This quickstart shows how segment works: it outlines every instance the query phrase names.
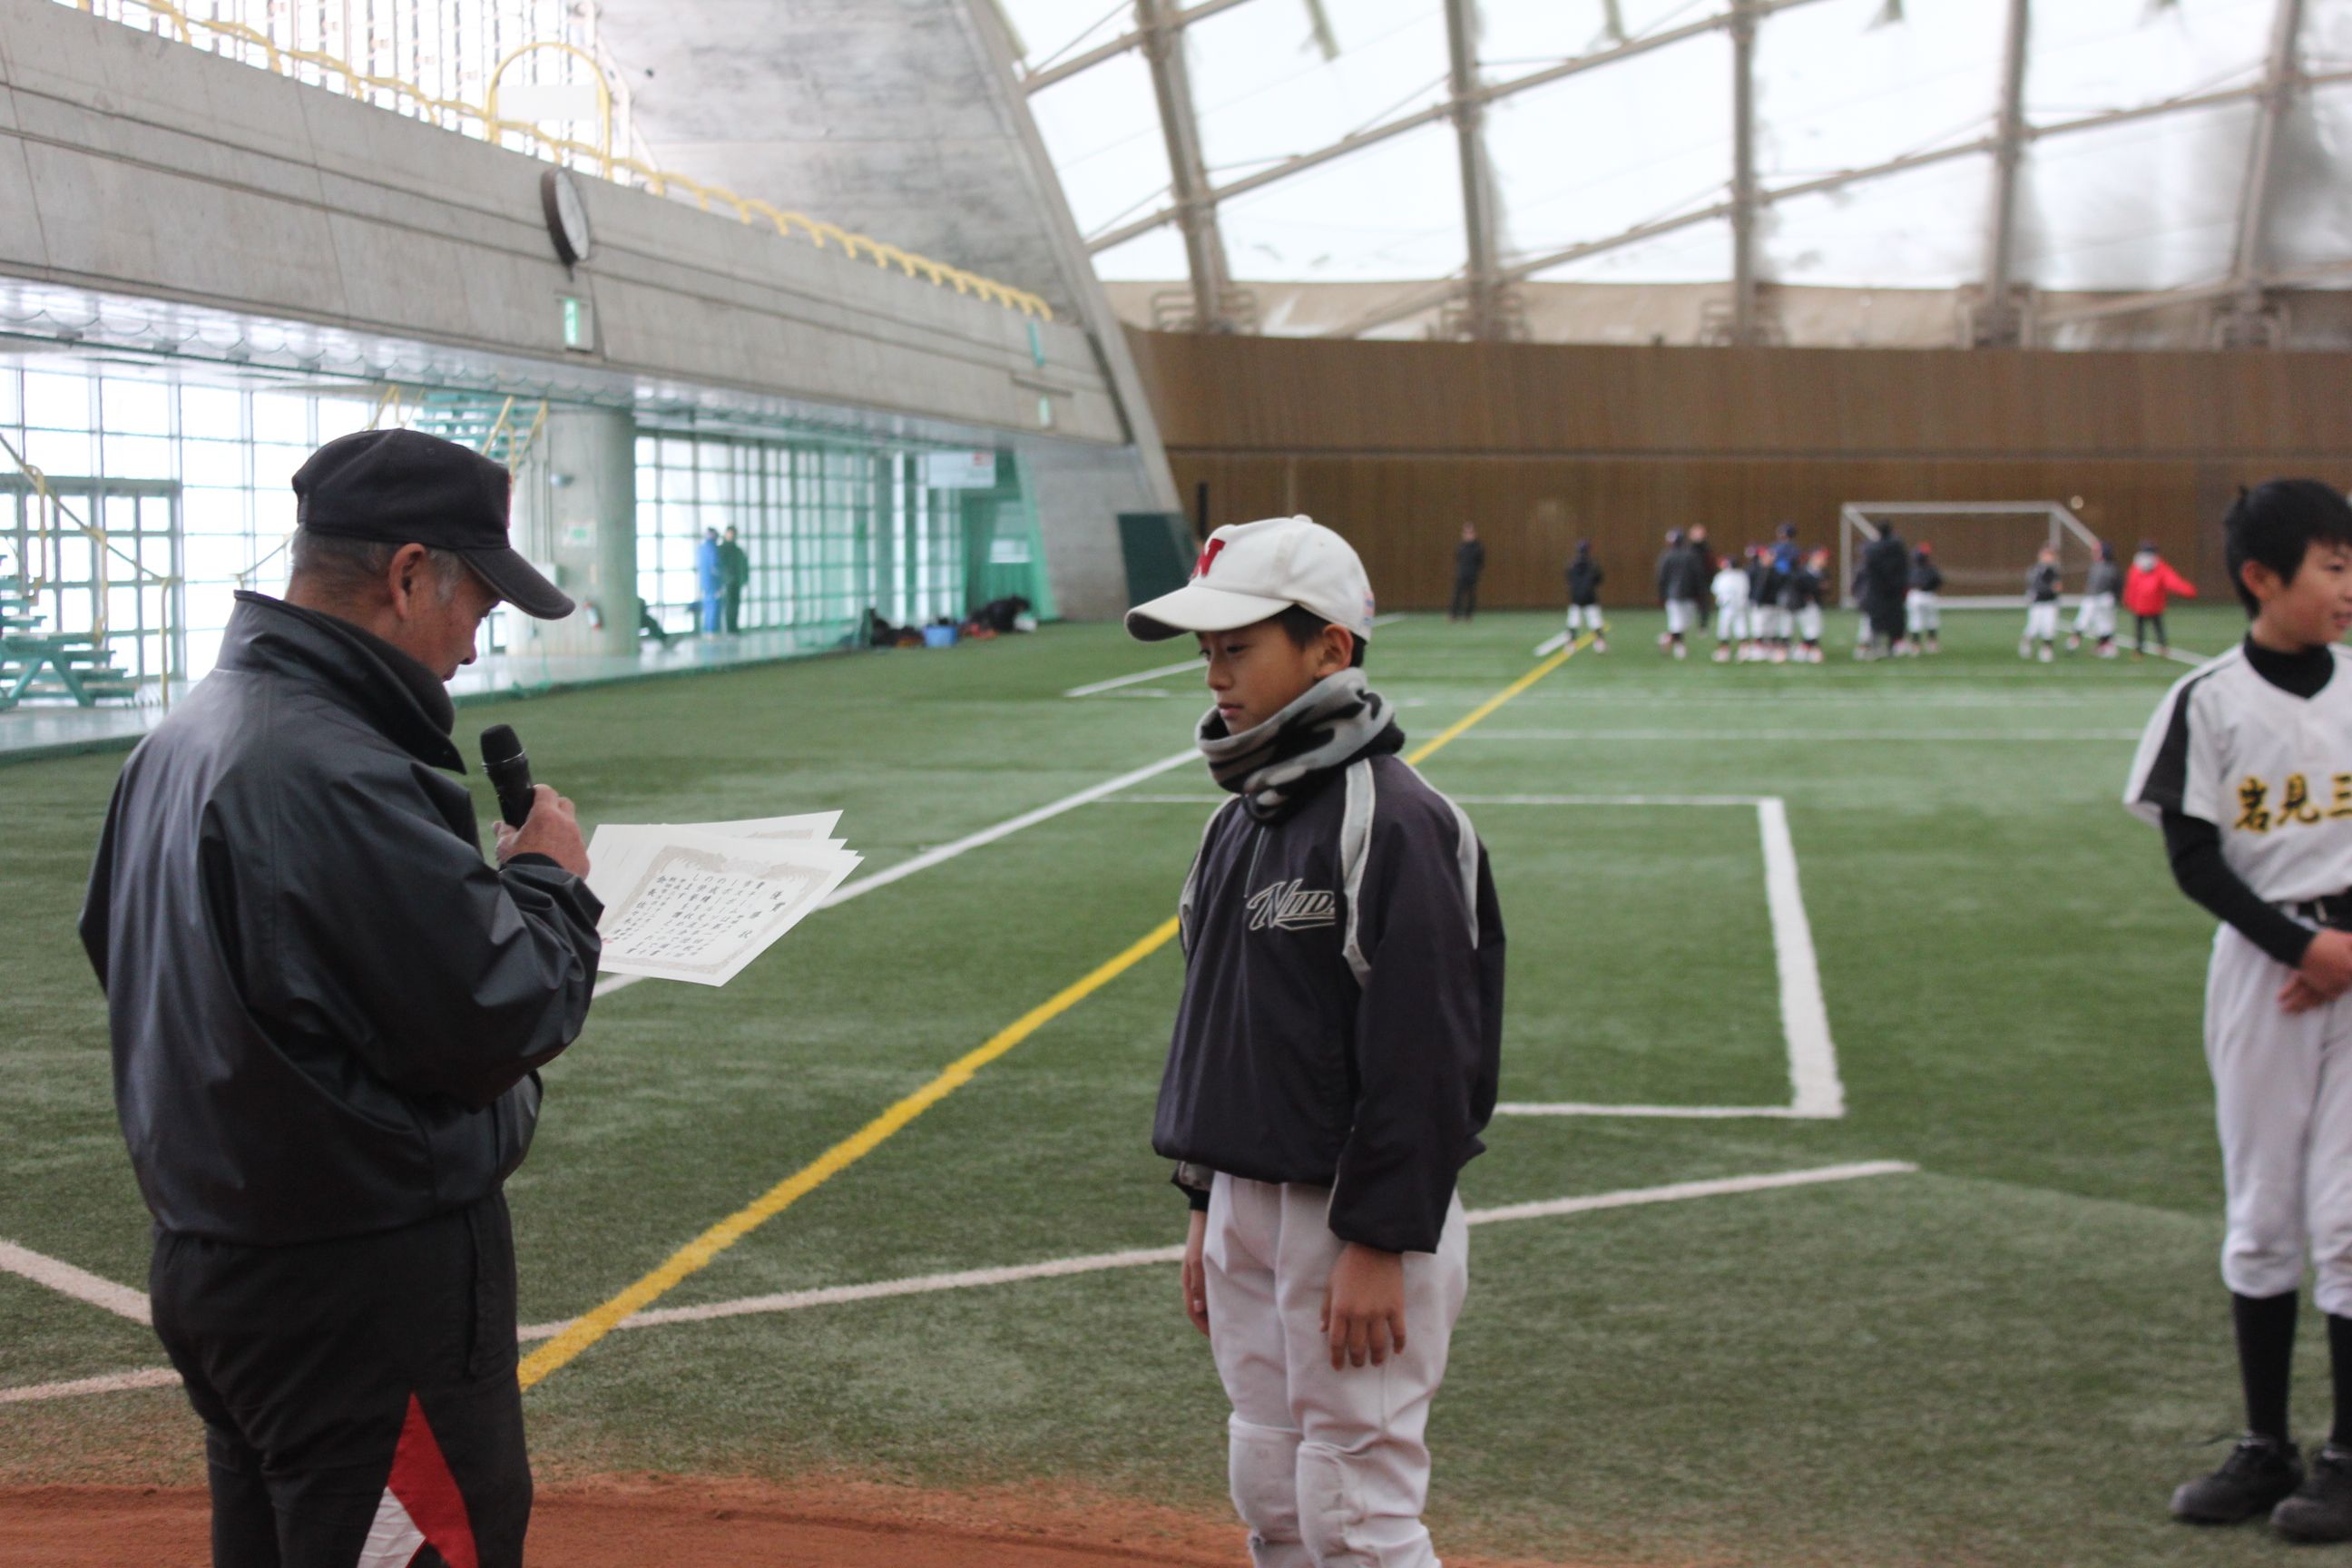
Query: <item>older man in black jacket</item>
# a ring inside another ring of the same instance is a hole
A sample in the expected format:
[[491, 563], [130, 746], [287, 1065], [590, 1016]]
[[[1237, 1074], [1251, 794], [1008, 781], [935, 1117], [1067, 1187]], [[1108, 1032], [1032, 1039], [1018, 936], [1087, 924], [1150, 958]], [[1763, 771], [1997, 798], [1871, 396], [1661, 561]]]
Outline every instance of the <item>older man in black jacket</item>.
[[156, 1232], [150, 1282], [155, 1328], [206, 1428], [215, 1563], [247, 1568], [348, 1568], [356, 1562], [519, 1564], [531, 1497], [516, 1373], [514, 1257], [501, 1184], [527, 1152], [540, 1101], [537, 1069], [579, 1036], [601, 952], [584, 851], [570, 802], [542, 785], [520, 832], [500, 825], [496, 868], [484, 860], [444, 683], [472, 658], [478, 624], [500, 599], [545, 619], [572, 605], [508, 545], [508, 471], [469, 449], [410, 431], [347, 436], [320, 448], [294, 478], [299, 518], [287, 600], [240, 593], [215, 671], [135, 751], [115, 788], [79, 930], [109, 1002], [118, 1114]]

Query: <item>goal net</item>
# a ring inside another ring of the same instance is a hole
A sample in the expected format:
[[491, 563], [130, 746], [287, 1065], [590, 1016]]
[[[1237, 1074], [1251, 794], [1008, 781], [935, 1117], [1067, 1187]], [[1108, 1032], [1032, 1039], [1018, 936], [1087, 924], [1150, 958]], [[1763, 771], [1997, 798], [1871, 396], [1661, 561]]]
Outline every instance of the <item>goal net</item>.
[[2014, 607], [2023, 605], [2028, 574], [2045, 545], [2057, 550], [2063, 595], [2070, 600], [2079, 597], [2100, 542], [2064, 504], [2054, 501], [1895, 502], [1844, 502], [1840, 513], [1840, 603], [1853, 605], [1854, 574], [1864, 549], [1891, 526], [1914, 549], [1927, 543], [1943, 575], [1942, 602], [1946, 607]]

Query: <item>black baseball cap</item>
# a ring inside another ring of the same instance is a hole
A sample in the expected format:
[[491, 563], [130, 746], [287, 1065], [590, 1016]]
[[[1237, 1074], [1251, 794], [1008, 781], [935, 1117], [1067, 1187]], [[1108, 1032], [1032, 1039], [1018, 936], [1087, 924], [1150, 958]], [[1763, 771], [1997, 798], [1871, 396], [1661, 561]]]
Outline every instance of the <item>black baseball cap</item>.
[[503, 600], [534, 618], [554, 621], [572, 614], [576, 605], [511, 547], [509, 530], [511, 476], [503, 465], [463, 445], [417, 431], [398, 428], [356, 432], [328, 442], [312, 454], [292, 478], [299, 525], [317, 534], [398, 544], [415, 543], [457, 553]]

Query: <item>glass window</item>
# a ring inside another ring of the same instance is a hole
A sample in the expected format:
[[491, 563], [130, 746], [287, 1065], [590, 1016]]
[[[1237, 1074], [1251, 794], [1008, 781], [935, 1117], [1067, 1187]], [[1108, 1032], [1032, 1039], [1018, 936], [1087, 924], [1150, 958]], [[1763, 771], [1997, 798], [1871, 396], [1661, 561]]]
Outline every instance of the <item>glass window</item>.
[[234, 441], [243, 439], [244, 394], [235, 389], [185, 384], [179, 389], [182, 434], [186, 437]]

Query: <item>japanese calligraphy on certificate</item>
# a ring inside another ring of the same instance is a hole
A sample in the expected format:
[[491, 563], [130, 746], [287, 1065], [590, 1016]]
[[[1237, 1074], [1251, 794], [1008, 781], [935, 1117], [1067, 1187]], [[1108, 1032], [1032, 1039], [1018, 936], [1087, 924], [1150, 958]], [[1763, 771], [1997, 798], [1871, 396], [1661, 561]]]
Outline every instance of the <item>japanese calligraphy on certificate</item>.
[[604, 944], [601, 971], [721, 986], [825, 900], [862, 860], [832, 834], [838, 813], [710, 824], [599, 826], [590, 845], [590, 889], [605, 905], [599, 927]]

